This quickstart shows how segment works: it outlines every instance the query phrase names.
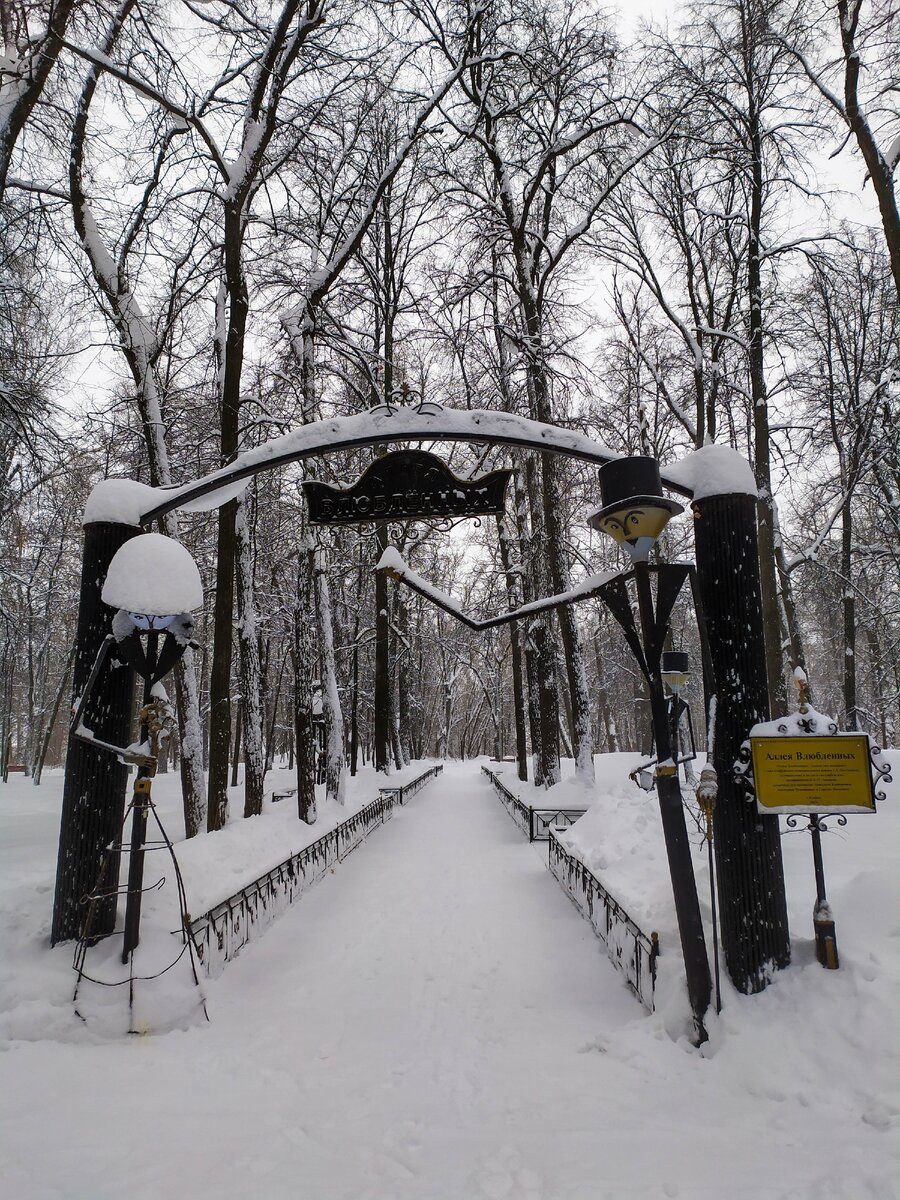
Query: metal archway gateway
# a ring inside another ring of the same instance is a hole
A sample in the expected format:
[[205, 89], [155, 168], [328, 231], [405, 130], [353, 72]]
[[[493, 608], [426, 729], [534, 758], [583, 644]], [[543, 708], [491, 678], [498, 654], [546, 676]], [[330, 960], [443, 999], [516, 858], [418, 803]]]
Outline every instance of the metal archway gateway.
[[[713, 761], [721, 780], [715, 830], [722, 945], [731, 980], [744, 993], [763, 989], [771, 967], [789, 963], [790, 949], [777, 818], [758, 817], [733, 784], [732, 767], [749, 727], [768, 716], [756, 521], [755, 485], [748, 464], [740, 455], [721, 447], [706, 447], [661, 472], [665, 485], [693, 502], [698, 587], [706, 615], [712, 664], [718, 687]], [[79, 696], [112, 616], [99, 597], [108, 566], [118, 547], [149, 524], [172, 510], [201, 511], [218, 506], [237, 495], [246, 481], [264, 470], [349, 448], [403, 441], [459, 441], [508, 445], [603, 464], [620, 456], [585, 434], [501, 412], [445, 409], [425, 403], [409, 408], [383, 406], [360, 415], [311, 423], [242, 454], [232, 463], [197, 480], [174, 488], [157, 488], [127, 480], [102, 480], [91, 494], [84, 515], [85, 545], [77, 627], [73, 693]], [[82, 898], [95, 886], [105, 851], [121, 825], [125, 800], [126, 768], [77, 741], [70, 741], [64, 790], [51, 941], [55, 943], [79, 936]], [[99, 710], [94, 720], [96, 736], [115, 745], [128, 742], [132, 673], [120, 668], [98, 680]], [[115, 895], [96, 917], [100, 936], [114, 930]]]

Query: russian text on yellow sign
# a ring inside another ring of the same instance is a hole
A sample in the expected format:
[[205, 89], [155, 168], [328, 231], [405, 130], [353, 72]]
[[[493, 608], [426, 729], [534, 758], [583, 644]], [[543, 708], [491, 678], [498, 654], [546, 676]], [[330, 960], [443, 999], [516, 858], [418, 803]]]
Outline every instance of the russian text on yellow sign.
[[767, 813], [875, 811], [875, 804], [868, 738], [864, 735], [839, 735], [830, 736], [752, 737], [751, 743], [755, 789], [758, 811]]

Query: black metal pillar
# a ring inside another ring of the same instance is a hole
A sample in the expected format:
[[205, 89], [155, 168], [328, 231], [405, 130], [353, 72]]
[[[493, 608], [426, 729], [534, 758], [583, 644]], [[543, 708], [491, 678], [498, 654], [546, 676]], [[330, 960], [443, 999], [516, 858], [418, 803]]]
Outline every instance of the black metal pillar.
[[839, 964], [834, 917], [826, 896], [821, 834], [824, 827], [818, 814], [810, 814], [808, 827], [811, 835], [816, 888], [816, 897], [813, 916], [817, 960], [827, 969], [839, 969]]
[[660, 671], [662, 633], [654, 609], [647, 562], [637, 562], [634, 570], [645, 659], [648, 670], [648, 686], [657, 757], [656, 779], [658, 798], [684, 962], [689, 999], [697, 1030], [698, 1041], [706, 1041], [704, 1018], [710, 1002], [711, 978], [689, 841], [685, 821], [681, 790], [674, 758], [676, 750], [670, 740], [670, 722]]
[[768, 984], [771, 969], [789, 964], [790, 950], [778, 817], [760, 815], [734, 782], [734, 763], [752, 725], [769, 718], [755, 497], [743, 494], [708, 496], [693, 502], [698, 583], [707, 626], [710, 656], [717, 688], [714, 722], [714, 765], [719, 785], [714, 824], [722, 945], [727, 969], [737, 989], [746, 993], [758, 992]]
[[[108, 856], [104, 880], [99, 880], [108, 845], [119, 840], [124, 813], [127, 768], [112, 755], [96, 749], [83, 740], [69, 738], [63, 796], [51, 943], [77, 938], [81, 932], [85, 908], [82, 899], [100, 883], [101, 890], [113, 892], [118, 882], [118, 854]], [[101, 602], [101, 592], [111, 559], [122, 544], [141, 531], [135, 526], [96, 521], [84, 526], [84, 551], [73, 676], [73, 697], [81, 695], [102, 641], [109, 632], [113, 610]], [[134, 681], [132, 669], [108, 660], [97, 678], [94, 695], [85, 719], [97, 738], [121, 747], [129, 744]], [[116, 899], [114, 895], [94, 907], [92, 934], [101, 937], [113, 932], [116, 918]]]

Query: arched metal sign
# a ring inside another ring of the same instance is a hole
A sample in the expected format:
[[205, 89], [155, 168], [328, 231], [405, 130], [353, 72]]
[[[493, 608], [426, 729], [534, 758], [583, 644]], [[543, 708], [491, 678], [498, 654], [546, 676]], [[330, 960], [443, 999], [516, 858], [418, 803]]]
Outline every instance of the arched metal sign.
[[505, 469], [494, 471], [477, 479], [465, 480], [455, 475], [442, 460], [427, 451], [415, 449], [396, 451], [374, 461], [355, 484], [343, 488], [316, 481], [305, 481], [302, 486], [306, 497], [310, 523], [314, 525], [353, 525], [387, 519], [406, 519], [462, 517], [498, 514], [504, 512], [506, 487], [513, 471]]

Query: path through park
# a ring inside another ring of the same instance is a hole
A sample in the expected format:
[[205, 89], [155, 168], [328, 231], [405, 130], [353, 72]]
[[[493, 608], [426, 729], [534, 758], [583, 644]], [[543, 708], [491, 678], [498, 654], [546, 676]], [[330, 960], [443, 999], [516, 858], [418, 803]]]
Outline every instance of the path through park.
[[832, 1197], [828, 1179], [856, 1179], [860, 1197], [886, 1197], [869, 1161], [859, 1121], [834, 1120], [823, 1139], [821, 1108], [799, 1078], [794, 1094], [769, 1081], [766, 1064], [714, 1053], [708, 1058], [668, 1036], [660, 1019], [644, 1012], [545, 866], [546, 846], [528, 846], [473, 763], [448, 768], [209, 985], [210, 1022], [165, 1035], [95, 1043], [48, 1041], [16, 1046], [15, 1086], [0, 1089], [4, 1194], [24, 1200], [158, 1200], [182, 1197], [252, 1200], [615, 1200], [670, 1197]]

